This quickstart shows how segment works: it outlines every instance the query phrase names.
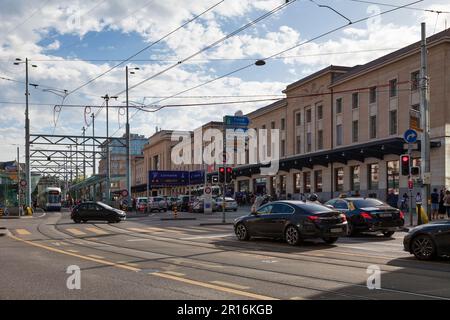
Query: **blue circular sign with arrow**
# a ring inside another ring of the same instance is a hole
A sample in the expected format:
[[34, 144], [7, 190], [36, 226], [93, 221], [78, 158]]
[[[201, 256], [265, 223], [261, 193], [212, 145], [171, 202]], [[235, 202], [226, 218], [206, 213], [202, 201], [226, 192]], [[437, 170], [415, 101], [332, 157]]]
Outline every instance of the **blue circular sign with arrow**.
[[407, 129], [409, 130], [405, 131], [404, 136], [403, 136], [405, 141], [408, 143], [415, 143], [417, 141], [418, 135], [416, 131], [412, 129]]

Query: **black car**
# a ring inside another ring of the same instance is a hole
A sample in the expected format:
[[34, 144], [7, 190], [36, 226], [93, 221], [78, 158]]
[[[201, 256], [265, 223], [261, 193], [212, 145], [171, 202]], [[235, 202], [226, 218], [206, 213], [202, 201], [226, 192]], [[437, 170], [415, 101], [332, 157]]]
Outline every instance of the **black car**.
[[381, 232], [386, 237], [391, 237], [395, 232], [403, 229], [404, 223], [404, 215], [402, 211], [391, 206], [377, 199], [373, 198], [350, 197], [348, 198], [338, 198], [330, 200], [324, 204], [345, 214], [348, 222], [348, 231], [350, 236], [357, 234], [359, 232]]
[[126, 219], [126, 213], [121, 210], [113, 208], [101, 202], [84, 202], [73, 208], [71, 215], [71, 219], [76, 223], [85, 222], [92, 220], [105, 221], [112, 223], [115, 222], [119, 222]]
[[280, 238], [285, 239], [288, 244], [293, 245], [299, 244], [303, 239], [310, 238], [322, 238], [326, 243], [331, 244], [337, 241], [338, 237], [347, 235], [347, 223], [345, 215], [322, 205], [310, 202], [294, 201], [276, 201], [264, 205], [260, 207], [252, 214], [238, 218], [234, 222], [234, 228], [236, 236], [240, 240], [248, 240], [252, 237], [259, 237]]
[[421, 260], [430, 260], [439, 256], [450, 256], [450, 220], [439, 220], [430, 223], [418, 226], [410, 230], [408, 234], [404, 238], [404, 250], [411, 253], [417, 258]]

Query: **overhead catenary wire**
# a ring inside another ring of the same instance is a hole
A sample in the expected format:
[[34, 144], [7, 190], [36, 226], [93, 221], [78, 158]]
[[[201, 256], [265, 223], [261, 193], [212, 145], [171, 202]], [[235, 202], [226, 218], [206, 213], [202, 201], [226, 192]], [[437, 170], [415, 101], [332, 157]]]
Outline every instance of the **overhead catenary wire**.
[[450, 13], [450, 11], [435, 10], [431, 9], [419, 8], [408, 6], [407, 7], [399, 5], [395, 5], [387, 3], [378, 2], [374, 1], [362, 0], [346, 0], [348, 1], [361, 3], [378, 5], [383, 6], [392, 7], [401, 9], [405, 9], [412, 10], [429, 12], [434, 13]]
[[[214, 47], [220, 43], [236, 35], [246, 29], [250, 27], [272, 15], [290, 5], [298, 0], [290, 0], [292, 1], [287, 1], [246, 24], [223, 37], [208, 45], [199, 50], [198, 51], [160, 71], [145, 79], [135, 84], [128, 88], [128, 90], [131, 90], [168, 71], [178, 66], [200, 54]], [[123, 90], [115, 95], [119, 95], [125, 92], [125, 90]]]

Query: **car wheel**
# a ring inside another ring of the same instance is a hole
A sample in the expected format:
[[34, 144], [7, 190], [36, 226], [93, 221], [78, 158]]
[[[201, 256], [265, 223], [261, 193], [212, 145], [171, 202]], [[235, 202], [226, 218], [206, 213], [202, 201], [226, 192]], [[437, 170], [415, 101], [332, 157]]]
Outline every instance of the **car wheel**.
[[411, 246], [412, 252], [417, 259], [422, 260], [430, 260], [434, 258], [436, 254], [436, 249], [433, 241], [429, 236], [425, 235], [420, 235], [413, 239], [412, 242]]
[[84, 219], [82, 221], [83, 223], [87, 223], [88, 220]]
[[78, 224], [82, 222], [81, 221], [80, 219], [73, 219], [74, 223]]
[[338, 237], [325, 237], [323, 238], [322, 238], [325, 243], [328, 244], [334, 244], [338, 239]]
[[238, 240], [243, 241], [249, 240], [250, 236], [247, 228], [243, 223], [239, 223], [236, 227], [235, 229], [235, 233], [238, 239]]
[[387, 238], [392, 236], [395, 232], [393, 231], [384, 231], [382, 232], [384, 237], [388, 237]]
[[357, 233], [353, 226], [353, 224], [349, 221], [348, 220], [347, 229], [347, 236], [351, 237], [356, 235]]
[[286, 242], [290, 245], [297, 245], [301, 242], [300, 235], [298, 228], [292, 225], [291, 225], [287, 227], [285, 231], [285, 238]]

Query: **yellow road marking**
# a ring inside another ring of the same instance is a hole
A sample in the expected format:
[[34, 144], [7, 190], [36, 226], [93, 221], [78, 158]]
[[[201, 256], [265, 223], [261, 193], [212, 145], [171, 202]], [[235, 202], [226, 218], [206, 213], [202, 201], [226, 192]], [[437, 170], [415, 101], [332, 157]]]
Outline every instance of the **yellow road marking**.
[[307, 300], [307, 299], [300, 297], [296, 297], [298, 296], [294, 297], [291, 297], [290, 300]]
[[208, 232], [207, 230], [203, 230], [195, 229], [189, 227], [185, 228], [177, 227], [171, 227], [168, 229], [173, 229], [178, 230], [184, 232], [188, 231], [200, 233], [204, 233]]
[[30, 235], [31, 233], [25, 229], [17, 229], [15, 230], [17, 234], [22, 235]]
[[11, 238], [24, 243], [37, 247], [48, 250], [54, 252], [63, 254], [94, 262], [106, 265], [124, 269], [137, 272], [137, 271], [141, 271], [140, 269], [129, 266], [119, 264], [105, 260], [101, 259], [94, 258], [66, 251], [54, 248], [38, 243], [26, 240], [16, 237], [12, 235], [9, 235]]
[[215, 284], [224, 286], [229, 287], [236, 289], [243, 290], [244, 290], [251, 288], [246, 286], [242, 286], [235, 284], [231, 283], [222, 281], [210, 281], [210, 282]]
[[67, 228], [69, 229], [65, 229], [69, 232], [75, 235], [85, 235], [87, 234], [82, 231], [78, 229], [74, 228]]
[[164, 273], [149, 273], [152, 275], [157, 276], [163, 278], [169, 279], [186, 283], [193, 285], [199, 286], [224, 292], [238, 295], [250, 298], [261, 300], [278, 300], [278, 299], [271, 297], [244, 291], [212, 284], [184, 278], [171, 275]]
[[164, 271], [164, 273], [169, 274], [176, 276], [181, 277], [185, 276], [185, 274], [177, 272], [171, 271]]
[[92, 254], [91, 254], [87, 256], [98, 259], [104, 259], [104, 257]]
[[78, 250], [68, 249], [66, 250], [73, 253], [78, 253], [79, 251]]
[[148, 233], [152, 231], [140, 228], [127, 228], [127, 230], [138, 232], [143, 233]]
[[92, 227], [86, 227], [85, 229], [89, 231], [97, 234], [102, 235], [108, 234], [109, 233], [105, 231], [98, 228]]

